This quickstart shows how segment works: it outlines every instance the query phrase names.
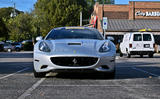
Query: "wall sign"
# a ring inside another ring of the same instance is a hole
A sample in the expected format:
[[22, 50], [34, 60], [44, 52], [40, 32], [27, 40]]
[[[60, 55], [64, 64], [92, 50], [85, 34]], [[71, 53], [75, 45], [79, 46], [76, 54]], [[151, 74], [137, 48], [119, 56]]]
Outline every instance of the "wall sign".
[[152, 16], [159, 17], [160, 17], [160, 12], [156, 11], [149, 12], [149, 11], [144, 12], [140, 11], [138, 11], [134, 14], [137, 16], [146, 16], [147, 17], [151, 16], [154, 17]]

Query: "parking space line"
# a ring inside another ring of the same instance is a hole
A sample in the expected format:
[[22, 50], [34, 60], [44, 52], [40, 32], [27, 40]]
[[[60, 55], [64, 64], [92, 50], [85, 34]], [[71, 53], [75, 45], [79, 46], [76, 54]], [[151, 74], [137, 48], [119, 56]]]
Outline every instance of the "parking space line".
[[159, 77], [159, 75], [151, 73], [147, 71], [134, 67], [131, 68], [138, 71], [148, 74], [149, 74], [156, 77]]
[[0, 76], [0, 80], [3, 79], [4, 79], [8, 77], [12, 76], [16, 74], [24, 71], [29, 69], [29, 67], [25, 68], [14, 73], [1, 77]]
[[150, 86], [155, 87], [160, 87], [160, 84], [152, 85], [144, 85], [142, 84], [138, 85], [132, 84], [134, 85], [41, 85], [39, 86], [46, 87], [123, 87], [121, 86], [125, 87], [123, 86], [128, 87], [146, 87]]
[[[46, 78], [42, 78], [34, 84], [21, 95], [18, 99], [24, 99], [28, 96], [32, 94], [30, 93], [37, 88]], [[49, 74], [45, 75], [47, 76], [51, 75]]]

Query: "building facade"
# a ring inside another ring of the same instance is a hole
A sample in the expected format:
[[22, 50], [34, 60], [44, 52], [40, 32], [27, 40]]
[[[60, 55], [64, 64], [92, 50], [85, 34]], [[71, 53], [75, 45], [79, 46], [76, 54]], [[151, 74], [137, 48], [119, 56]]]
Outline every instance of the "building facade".
[[141, 29], [150, 29], [152, 30], [148, 32], [152, 32], [154, 34], [156, 43], [159, 44], [160, 44], [160, 2], [154, 1], [156, 2], [151, 1], [151, 2], [130, 1], [128, 5], [123, 5], [105, 4], [104, 6], [101, 4], [97, 3], [95, 4], [93, 14], [92, 12], [90, 23], [94, 25], [92, 26], [96, 28], [101, 32], [102, 32], [102, 28], [101, 26], [102, 18], [103, 16], [108, 18], [108, 27], [106, 31], [105, 32], [106, 35], [111, 35], [115, 37], [116, 38], [116, 42], [118, 42], [119, 39], [122, 39], [124, 33], [131, 32], [136, 32], [140, 30]]

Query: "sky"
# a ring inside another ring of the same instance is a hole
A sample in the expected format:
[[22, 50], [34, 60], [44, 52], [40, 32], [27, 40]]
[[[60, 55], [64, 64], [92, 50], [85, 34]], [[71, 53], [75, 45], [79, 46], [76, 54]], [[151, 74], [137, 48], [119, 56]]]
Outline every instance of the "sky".
[[119, 0], [115, 0], [115, 4], [128, 4], [129, 2], [130, 1], [160, 1], [160, 0]]
[[13, 7], [14, 3], [16, 4], [16, 9], [21, 10], [19, 11], [30, 12], [32, 8], [33, 11], [34, 5], [35, 4], [37, 0], [0, 0], [0, 8], [7, 7]]
[[[34, 7], [34, 3], [35, 4], [37, 0], [0, 0], [0, 8], [7, 7], [13, 7], [14, 2], [16, 5], [16, 9], [21, 10], [19, 11], [30, 12], [32, 8], [33, 11]], [[130, 1], [160, 1], [160, 0], [119, 0], [115, 0], [115, 4], [128, 4], [129, 2]]]

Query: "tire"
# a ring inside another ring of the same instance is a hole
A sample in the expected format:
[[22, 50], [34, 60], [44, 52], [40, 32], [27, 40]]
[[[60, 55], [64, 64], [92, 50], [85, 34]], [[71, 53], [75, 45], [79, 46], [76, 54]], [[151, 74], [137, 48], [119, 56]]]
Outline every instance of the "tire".
[[46, 73], [44, 72], [39, 73], [34, 70], [33, 69], [34, 75], [34, 77], [37, 78], [41, 78], [45, 77]]
[[120, 57], [123, 57], [123, 53], [120, 52]]
[[148, 54], [149, 58], [153, 58], [153, 54], [149, 54], [149, 56]]
[[143, 54], [141, 54], [140, 57], [143, 58]]
[[18, 48], [14, 49], [18, 52], [20, 51], [20, 48]]
[[111, 79], [115, 79], [115, 68], [113, 71], [109, 73], [105, 73], [103, 74], [104, 78]]
[[131, 58], [131, 54], [127, 54], [127, 57], [130, 58]]

